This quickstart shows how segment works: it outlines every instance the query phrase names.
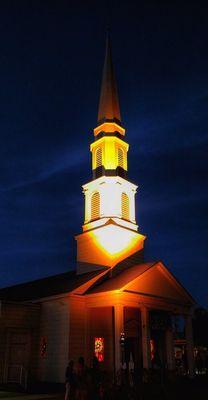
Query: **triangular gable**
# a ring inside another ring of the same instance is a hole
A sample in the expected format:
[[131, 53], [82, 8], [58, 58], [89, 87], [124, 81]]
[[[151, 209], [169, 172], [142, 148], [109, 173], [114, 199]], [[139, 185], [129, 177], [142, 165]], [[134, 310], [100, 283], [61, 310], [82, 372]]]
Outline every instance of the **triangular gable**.
[[110, 270], [108, 274], [107, 274], [102, 278], [97, 280], [95, 284], [91, 286], [87, 292], [87, 294], [90, 294], [104, 292], [108, 292], [116, 290], [120, 290], [135, 279], [136, 278], [150, 268], [151, 268], [154, 263], [144, 263], [140, 264], [137, 264], [128, 268], [126, 268], [122, 271], [116, 271], [116, 267], [113, 268], [115, 269]]
[[167, 269], [162, 262], [159, 262], [154, 264], [151, 268], [127, 284], [121, 289], [124, 291], [128, 291], [151, 296], [169, 299], [179, 302], [188, 303], [195, 303], [191, 296], [176, 279]]

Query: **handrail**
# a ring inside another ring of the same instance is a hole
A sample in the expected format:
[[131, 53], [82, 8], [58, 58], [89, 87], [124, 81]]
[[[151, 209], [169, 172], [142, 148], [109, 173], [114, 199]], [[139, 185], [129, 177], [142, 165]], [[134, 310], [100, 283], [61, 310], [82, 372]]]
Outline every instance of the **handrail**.
[[21, 364], [20, 380], [20, 385], [23, 386], [23, 387], [26, 392], [27, 387], [28, 375], [28, 370], [22, 365]]
[[28, 378], [28, 370], [22, 365], [16, 365], [14, 364], [10, 367], [15, 368], [16, 368], [18, 373], [18, 379], [8, 379], [7, 381], [11, 383], [17, 383], [24, 388], [25, 392], [27, 388]]

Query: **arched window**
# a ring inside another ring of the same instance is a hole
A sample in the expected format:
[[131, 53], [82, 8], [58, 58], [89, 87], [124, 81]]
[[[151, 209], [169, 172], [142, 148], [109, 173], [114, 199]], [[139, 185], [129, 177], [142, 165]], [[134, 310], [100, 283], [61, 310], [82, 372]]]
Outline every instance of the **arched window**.
[[91, 220], [94, 220], [99, 218], [100, 216], [100, 194], [97, 192], [93, 193], [93, 194], [91, 198]]
[[118, 148], [118, 166], [122, 167], [123, 169], [124, 167], [124, 152], [122, 148]]
[[122, 193], [121, 198], [121, 204], [122, 218], [128, 220], [129, 220], [129, 199], [126, 193]]
[[101, 147], [98, 147], [96, 151], [95, 160], [96, 158], [96, 168], [101, 166], [102, 164], [102, 151]]

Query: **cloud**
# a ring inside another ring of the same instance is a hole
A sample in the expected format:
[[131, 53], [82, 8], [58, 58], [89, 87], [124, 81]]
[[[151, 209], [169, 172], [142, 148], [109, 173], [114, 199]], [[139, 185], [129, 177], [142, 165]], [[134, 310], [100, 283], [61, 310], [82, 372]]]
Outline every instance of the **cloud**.
[[[193, 98], [189, 97], [185, 94], [181, 97], [175, 99], [175, 103], [166, 110], [166, 104], [160, 104], [161, 108], [156, 109], [146, 112], [137, 114], [134, 119], [129, 121], [129, 137], [133, 144], [136, 138], [138, 145], [134, 147], [135, 154], [140, 155], [143, 153], [147, 155], [164, 153], [170, 154], [184, 148], [191, 148], [202, 145], [208, 145], [208, 135], [207, 112], [206, 102], [203, 100], [207, 98], [202, 90], [202, 93], [198, 94], [194, 93]], [[164, 102], [165, 98], [163, 93], [162, 101]]]
[[[33, 176], [29, 179], [24, 180], [20, 180], [11, 184], [12, 185], [7, 185], [0, 187], [0, 191], [4, 192], [5, 191], [10, 191], [15, 189], [22, 188], [38, 183], [45, 181], [55, 174], [72, 169], [78, 168], [86, 162], [86, 152], [77, 148], [72, 150], [68, 153], [62, 154], [57, 159], [49, 161], [47, 166], [43, 166], [41, 171], [38, 174]], [[29, 162], [25, 160], [23, 163], [22, 167], [29, 168]], [[38, 165], [38, 159], [33, 158], [32, 162], [36, 165]], [[18, 169], [18, 162], [16, 167]]]

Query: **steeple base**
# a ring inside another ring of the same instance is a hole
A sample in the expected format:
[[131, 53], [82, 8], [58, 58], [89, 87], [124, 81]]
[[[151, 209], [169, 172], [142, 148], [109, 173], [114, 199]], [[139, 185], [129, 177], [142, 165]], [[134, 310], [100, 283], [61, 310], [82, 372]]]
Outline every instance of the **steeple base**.
[[81, 234], [76, 236], [75, 238], [77, 242], [77, 258], [78, 266], [77, 273], [84, 273], [83, 267], [78, 268], [84, 263], [93, 264], [93, 269], [94, 271], [97, 264], [98, 270], [101, 266], [105, 267], [112, 268], [117, 264], [123, 260], [143, 249], [145, 237], [137, 232], [131, 230], [127, 228], [119, 226], [114, 223], [110, 223], [92, 230], [84, 232]]

